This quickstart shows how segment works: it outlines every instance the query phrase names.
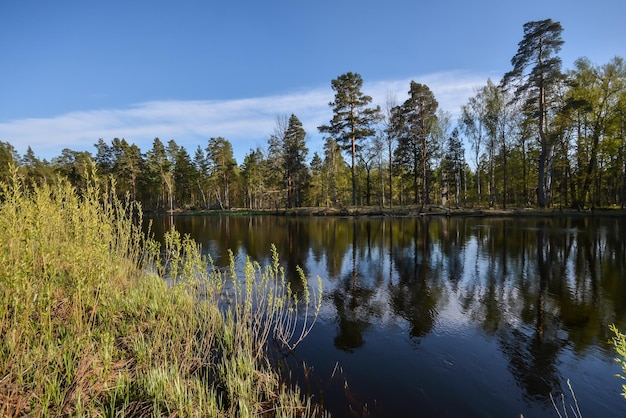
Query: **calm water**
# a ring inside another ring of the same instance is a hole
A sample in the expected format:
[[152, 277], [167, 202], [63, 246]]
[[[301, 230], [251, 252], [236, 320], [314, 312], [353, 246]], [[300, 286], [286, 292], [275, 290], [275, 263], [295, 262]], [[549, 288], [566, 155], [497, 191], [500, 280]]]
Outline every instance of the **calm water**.
[[[562, 218], [539, 219], [443, 218], [419, 219], [408, 218], [390, 219], [184, 216], [172, 218], [177, 229], [192, 236], [219, 265], [228, 265], [227, 250], [231, 249], [240, 263], [249, 255], [263, 264], [269, 262], [269, 243], [275, 243], [288, 274], [295, 276], [297, 264], [310, 276], [323, 278], [324, 294], [321, 316], [314, 329], [293, 355], [294, 375], [305, 389], [324, 404], [333, 416], [494, 417], [556, 417], [549, 395], [566, 392], [568, 405], [572, 400], [566, 385], [570, 379], [584, 417], [626, 417], [626, 401], [620, 397], [622, 381], [614, 376], [620, 370], [610, 346], [608, 324], [614, 323], [626, 331], [626, 219]], [[170, 226], [170, 218], [155, 218], [154, 230], [157, 237]], [[304, 361], [310, 369], [306, 374], [301, 367]]]

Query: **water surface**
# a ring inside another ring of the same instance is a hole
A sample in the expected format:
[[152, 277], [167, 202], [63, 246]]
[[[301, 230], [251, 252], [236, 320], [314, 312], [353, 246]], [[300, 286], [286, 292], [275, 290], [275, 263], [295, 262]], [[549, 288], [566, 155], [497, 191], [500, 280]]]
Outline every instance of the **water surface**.
[[[571, 380], [583, 416], [620, 417], [626, 415], [626, 402], [620, 395], [622, 381], [614, 376], [621, 371], [607, 342], [611, 336], [607, 326], [612, 323], [626, 331], [626, 220], [622, 218], [392, 218], [183, 216], [155, 218], [153, 228], [157, 238], [172, 222], [181, 233], [189, 233], [219, 265], [228, 265], [227, 249], [231, 249], [240, 264], [248, 255], [263, 264], [270, 262], [270, 242], [275, 244], [289, 277], [296, 279], [296, 266], [301, 266], [307, 275], [322, 277], [324, 289], [322, 313], [314, 329], [291, 357], [294, 378], [336, 417], [350, 416], [481, 417], [556, 416], [549, 396], [566, 393], [566, 404], [573, 402], [566, 383]], [[305, 374], [301, 366], [304, 362], [309, 368]]]

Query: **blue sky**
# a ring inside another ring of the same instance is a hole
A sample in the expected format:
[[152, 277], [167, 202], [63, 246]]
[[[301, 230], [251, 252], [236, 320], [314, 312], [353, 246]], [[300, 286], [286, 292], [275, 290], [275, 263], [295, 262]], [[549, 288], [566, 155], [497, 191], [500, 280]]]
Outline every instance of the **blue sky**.
[[564, 45], [561, 52], [565, 70], [573, 67], [574, 60], [583, 56], [600, 65], [617, 55], [626, 58], [626, 0], [537, 0], [510, 2], [499, 0], [475, 1], [359, 0], [175, 1], [70, 1], [0, 0], [0, 141], [10, 141], [22, 155], [29, 144], [38, 156], [48, 159], [60, 155], [62, 148], [96, 153], [93, 145], [100, 137], [109, 143], [115, 136], [137, 144], [144, 152], [151, 148], [154, 137], [184, 145], [192, 155], [198, 145], [205, 147], [211, 137], [223, 136], [232, 143], [238, 164], [252, 147], [265, 147], [279, 116], [297, 115], [307, 132], [310, 152], [321, 151], [322, 139], [316, 127], [331, 120], [331, 80], [348, 71], [360, 73], [364, 80], [363, 92], [383, 107], [389, 93], [404, 101], [411, 79], [429, 85], [442, 109], [455, 115], [471, 95], [490, 78], [497, 82], [506, 71], [523, 35], [523, 23], [548, 18], [562, 22]]

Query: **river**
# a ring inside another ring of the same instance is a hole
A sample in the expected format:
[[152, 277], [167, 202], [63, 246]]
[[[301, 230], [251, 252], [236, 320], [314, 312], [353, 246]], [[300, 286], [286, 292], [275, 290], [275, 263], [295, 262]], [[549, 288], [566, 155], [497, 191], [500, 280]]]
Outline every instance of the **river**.
[[275, 243], [288, 277], [295, 279], [299, 265], [310, 278], [321, 277], [323, 284], [323, 301], [319, 319], [312, 331], [292, 355], [293, 378], [335, 417], [353, 416], [394, 417], [556, 417], [549, 394], [561, 402], [560, 393], [564, 393], [566, 406], [575, 403], [566, 383], [570, 380], [583, 417], [620, 417], [626, 415], [626, 401], [620, 396], [622, 380], [614, 376], [621, 371], [609, 342], [612, 322], [626, 332], [626, 218], [571, 217], [529, 218], [454, 217], [394, 218], [245, 216], [178, 216], [152, 218], [157, 239], [173, 223], [180, 232], [190, 234], [220, 267], [228, 265], [228, 249], [232, 250], [239, 265], [249, 256], [263, 264], [270, 263], [270, 243]]

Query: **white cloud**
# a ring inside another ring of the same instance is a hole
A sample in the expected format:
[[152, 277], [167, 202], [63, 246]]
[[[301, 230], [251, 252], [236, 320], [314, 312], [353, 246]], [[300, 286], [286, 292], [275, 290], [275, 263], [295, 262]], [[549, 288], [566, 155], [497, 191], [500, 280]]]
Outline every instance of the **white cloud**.
[[[73, 150], [95, 152], [93, 145], [100, 137], [108, 142], [116, 137], [125, 138], [128, 142], [137, 144], [143, 152], [151, 149], [153, 138], [158, 137], [165, 142], [171, 139], [186, 147], [192, 155], [198, 145], [205, 146], [210, 137], [222, 136], [232, 142], [237, 160], [241, 164], [244, 155], [252, 148], [266, 145], [267, 139], [274, 129], [277, 116], [295, 114], [303, 123], [304, 128], [309, 134], [309, 148], [311, 152], [321, 151], [321, 137], [317, 132], [317, 126], [328, 122], [332, 116], [328, 102], [333, 99], [333, 93], [330, 87], [274, 96], [221, 101], [160, 101], [140, 103], [125, 108], [77, 111], [50, 118], [20, 119], [0, 124], [0, 140], [10, 142], [22, 155], [30, 145], [38, 156], [48, 159], [60, 155], [62, 148], [69, 148]], [[439, 103], [441, 108], [455, 115], [477, 88], [486, 82], [487, 76], [460, 72], [447, 72], [411, 78], [430, 87]], [[373, 97], [374, 103], [384, 107], [388, 93], [395, 94], [398, 104], [405, 100], [411, 79], [364, 83], [362, 91]]]
[[413, 81], [426, 85], [430, 88], [439, 104], [439, 108], [456, 115], [460, 112], [460, 107], [466, 103], [468, 98], [474, 95], [474, 90], [486, 84], [489, 75], [481, 74], [475, 74], [459, 71], [445, 72], [425, 75], [399, 80], [375, 82], [370, 85], [365, 85], [362, 90], [373, 97], [374, 101], [383, 106], [385, 103], [387, 92], [394, 94], [398, 103], [402, 103], [408, 96], [408, 91], [410, 86], [410, 82]]

